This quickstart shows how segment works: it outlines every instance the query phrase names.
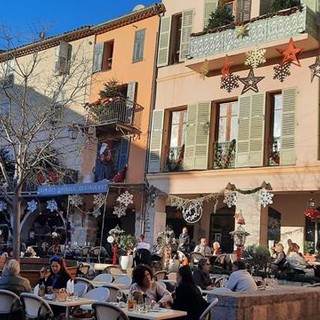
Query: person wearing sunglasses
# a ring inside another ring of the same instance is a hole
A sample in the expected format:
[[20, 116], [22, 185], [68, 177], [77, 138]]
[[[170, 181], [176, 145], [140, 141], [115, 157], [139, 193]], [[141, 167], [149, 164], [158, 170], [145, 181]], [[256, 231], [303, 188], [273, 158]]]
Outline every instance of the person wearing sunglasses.
[[200, 259], [198, 263], [198, 267], [193, 271], [193, 278], [195, 283], [203, 290], [209, 290], [213, 289], [212, 283], [209, 272], [211, 265], [208, 260], [209, 259], [203, 258], [201, 259]]

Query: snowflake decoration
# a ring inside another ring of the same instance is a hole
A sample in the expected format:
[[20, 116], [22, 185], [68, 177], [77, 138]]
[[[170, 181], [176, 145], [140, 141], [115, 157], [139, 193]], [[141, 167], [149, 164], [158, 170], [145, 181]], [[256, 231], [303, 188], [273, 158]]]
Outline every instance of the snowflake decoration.
[[239, 87], [239, 82], [238, 84], [239, 76], [232, 74], [228, 75], [230, 76], [225, 77], [221, 77], [221, 83], [220, 88], [223, 89], [224, 89], [229, 93], [234, 89]]
[[195, 223], [199, 221], [202, 217], [203, 211], [203, 207], [201, 202], [196, 201], [194, 202], [190, 202], [186, 204], [183, 208], [182, 212], [184, 220], [189, 223]]
[[7, 208], [7, 203], [3, 201], [0, 201], [0, 212], [2, 212], [6, 210]]
[[236, 205], [237, 199], [237, 193], [235, 191], [225, 190], [224, 194], [224, 198], [223, 203], [225, 203], [226, 204], [228, 208], [232, 208], [231, 207]]
[[30, 201], [27, 203], [27, 210], [32, 213], [33, 212], [37, 209], [37, 202], [34, 200]]
[[274, 74], [273, 79], [277, 79], [281, 82], [283, 82], [284, 81], [286, 77], [290, 76], [291, 73], [290, 70], [291, 63], [290, 62], [282, 65], [280, 64], [274, 67]]
[[125, 216], [126, 214], [126, 206], [120, 204], [119, 206], [114, 206], [114, 209], [113, 214], [117, 216], [119, 219], [121, 216]]
[[133, 204], [134, 203], [133, 200], [133, 194], [129, 193], [130, 192], [126, 191], [120, 195], [117, 199], [118, 202], [123, 205], [127, 207], [129, 204]]
[[83, 204], [83, 198], [81, 196], [74, 194], [76, 195], [73, 195], [69, 196], [69, 203], [73, 206], [79, 207], [79, 206]]
[[[93, 197], [94, 197], [93, 204], [96, 206], [94, 207], [98, 209], [103, 206], [106, 200], [106, 196], [104, 194], [100, 193], [101, 194], [94, 194]], [[99, 216], [101, 214], [100, 212]]]
[[273, 203], [272, 197], [273, 199], [274, 195], [274, 194], [263, 188], [263, 189], [260, 190], [260, 201], [262, 206], [265, 207], [268, 205]]
[[49, 212], [58, 211], [58, 206], [56, 201], [54, 200], [51, 200], [47, 201], [47, 207], [45, 207], [49, 210], [51, 211]]
[[101, 215], [101, 213], [99, 209], [95, 210], [92, 212], [92, 213], [95, 218], [96, 218]]
[[256, 68], [262, 64], [266, 62], [265, 53], [266, 53], [266, 49], [259, 49], [257, 48], [252, 51], [248, 52], [246, 52], [246, 59], [244, 63], [246, 65], [251, 67], [252, 68]]

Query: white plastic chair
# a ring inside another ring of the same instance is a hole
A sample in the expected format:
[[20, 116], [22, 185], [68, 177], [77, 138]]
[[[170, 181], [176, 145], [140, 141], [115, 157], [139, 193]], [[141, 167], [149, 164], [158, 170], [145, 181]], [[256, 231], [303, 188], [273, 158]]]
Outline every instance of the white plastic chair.
[[[90, 299], [98, 301], [106, 302], [108, 300], [110, 293], [109, 289], [105, 287], [98, 287], [100, 288], [95, 288], [87, 292], [83, 297], [84, 298]], [[92, 309], [92, 305], [90, 304], [88, 305], [82, 305], [81, 304], [80, 309], [87, 311], [91, 311]]]
[[74, 284], [74, 293], [77, 293], [78, 297], [82, 297], [87, 293], [88, 289], [88, 285], [86, 283], [82, 282], [79, 282]]
[[100, 274], [95, 277], [94, 277], [92, 281], [98, 281], [102, 282], [111, 283], [113, 280], [113, 276], [111, 274], [107, 273], [102, 273]]
[[210, 317], [212, 310], [214, 307], [218, 302], [219, 301], [218, 298], [214, 298], [212, 302], [210, 304], [201, 315], [199, 319], [200, 320], [209, 320], [210, 318]]
[[91, 281], [85, 278], [81, 277], [75, 277], [74, 280], [75, 284], [80, 283], [85, 283], [87, 286], [87, 291], [89, 291], [93, 289], [94, 287], [94, 286]]
[[7, 290], [0, 289], [0, 319], [2, 319], [2, 315], [7, 315], [10, 317], [7, 319], [11, 319], [10, 316], [12, 313], [20, 309], [21, 305], [19, 296], [12, 292]]
[[126, 275], [117, 275], [112, 283], [113, 284], [118, 285], [116, 284], [121, 284], [125, 286], [126, 287], [121, 287], [121, 289], [129, 289], [132, 282], [132, 278], [130, 276]]
[[124, 311], [117, 307], [109, 303], [103, 302], [96, 302], [92, 304], [93, 309], [95, 312], [95, 316], [97, 320], [106, 320], [104, 319], [113, 320], [129, 320], [128, 316], [124, 313]]
[[117, 302], [117, 297], [118, 291], [121, 291], [121, 289], [120, 289], [111, 283], [112, 284], [107, 284], [103, 286], [103, 287], [108, 289], [109, 291], [109, 296], [107, 300], [105, 301], [110, 302]]
[[165, 289], [167, 289], [166, 284], [160, 280], [156, 282], [158, 283], [158, 284]]
[[36, 319], [41, 318], [52, 317], [53, 313], [51, 308], [49, 304], [43, 299], [41, 297], [37, 296], [32, 293], [27, 293], [23, 292], [20, 296], [21, 301], [24, 309], [26, 318], [29, 319]]

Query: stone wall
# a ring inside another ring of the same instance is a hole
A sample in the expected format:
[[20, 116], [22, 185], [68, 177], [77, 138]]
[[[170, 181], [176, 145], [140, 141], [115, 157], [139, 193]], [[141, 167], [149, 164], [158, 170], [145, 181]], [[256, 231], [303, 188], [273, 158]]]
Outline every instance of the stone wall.
[[216, 297], [220, 300], [214, 308], [211, 317], [212, 320], [316, 320], [320, 319], [320, 287], [302, 287], [283, 286], [270, 290], [258, 291], [254, 293], [238, 293], [234, 292], [228, 293], [208, 293], [208, 302], [210, 302]]

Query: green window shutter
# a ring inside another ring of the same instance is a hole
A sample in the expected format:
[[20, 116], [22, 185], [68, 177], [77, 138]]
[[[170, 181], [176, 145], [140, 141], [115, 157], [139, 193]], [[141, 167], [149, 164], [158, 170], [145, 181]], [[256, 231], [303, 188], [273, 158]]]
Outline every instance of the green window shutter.
[[160, 171], [160, 167], [161, 155], [163, 124], [164, 114], [163, 110], [154, 110], [153, 113], [152, 126], [150, 140], [149, 162], [148, 171], [151, 173]]
[[209, 125], [211, 106], [211, 102], [201, 102], [196, 104], [192, 104], [188, 106], [187, 115], [187, 124], [185, 146], [184, 163], [184, 167], [186, 170], [203, 169], [207, 169], [208, 159], [209, 133]]
[[145, 36], [145, 29], [143, 29], [135, 32], [134, 48], [133, 57], [133, 62], [135, 62], [142, 61], [143, 59], [144, 44]]
[[104, 43], [96, 43], [94, 47], [93, 59], [93, 63], [92, 72], [98, 72], [102, 70], [102, 66], [104, 47]]
[[319, 0], [304, 0], [304, 2], [307, 6], [309, 8], [313, 11], [316, 12], [320, 10], [319, 5], [320, 1], [319, 3]]
[[171, 22], [171, 17], [165, 17], [161, 19], [160, 35], [159, 40], [158, 54], [157, 65], [159, 67], [168, 65], [169, 53], [170, 38]]
[[280, 143], [280, 165], [294, 165], [296, 160], [295, 155], [295, 131], [296, 123], [295, 114], [296, 104], [297, 92], [296, 88], [292, 88], [288, 89], [284, 89], [282, 92], [283, 98], [282, 127]]
[[236, 167], [246, 167], [263, 166], [264, 139], [265, 111], [265, 93], [259, 93], [251, 96], [239, 97], [239, 120], [236, 160]]
[[181, 37], [180, 46], [179, 61], [183, 61], [185, 60], [189, 50], [189, 46], [190, 34], [192, 33], [193, 27], [194, 14], [194, 10], [187, 10], [182, 12], [182, 22]]
[[250, 126], [251, 104], [251, 96], [245, 96], [243, 97], [239, 97], [239, 118], [237, 142], [235, 166], [238, 167], [245, 167], [249, 165], [249, 154], [250, 132]]
[[264, 138], [265, 116], [265, 93], [259, 93], [252, 95], [251, 100], [251, 113], [250, 136], [250, 167], [257, 166], [263, 166]]
[[126, 109], [127, 114], [126, 119], [127, 120], [131, 123], [133, 122], [134, 108], [134, 103], [136, 100], [137, 84], [139, 83], [135, 82], [129, 82], [127, 88], [127, 100], [126, 105], [127, 111]]
[[217, 7], [218, 4], [218, 0], [205, 0], [204, 7], [204, 14], [203, 29], [205, 29], [207, 27], [208, 23], [211, 13], [215, 11]]

